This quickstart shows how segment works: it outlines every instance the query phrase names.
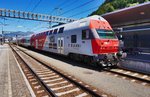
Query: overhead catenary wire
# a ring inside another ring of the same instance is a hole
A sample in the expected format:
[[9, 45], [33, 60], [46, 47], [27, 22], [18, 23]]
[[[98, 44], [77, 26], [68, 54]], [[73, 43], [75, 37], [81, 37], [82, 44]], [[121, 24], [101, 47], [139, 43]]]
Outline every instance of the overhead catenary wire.
[[61, 14], [59, 15], [62, 15], [70, 12], [77, 9], [82, 7], [90, 3], [96, 1], [94, 0], [89, 0], [89, 1], [82, 4], [74, 8], [68, 10]]
[[100, 6], [96, 6], [96, 7], [91, 8], [83, 11], [75, 14], [68, 17], [69, 18], [82, 14], [94, 9], [98, 8]]
[[[29, 9], [30, 5], [31, 7], [32, 1], [33, 0], [30, 0], [30, 1], [26, 7], [24, 11], [28, 11], [26, 10]], [[21, 21], [24, 21], [22, 20], [18, 20], [18, 23]], [[23, 22], [23, 23], [24, 23], [25, 22]]]
[[69, 0], [67, 0], [63, 3], [65, 4], [58, 5], [60, 6], [57, 6], [63, 8], [61, 7], [65, 6], [69, 4], [71, 0], [67, 1]]
[[[37, 8], [42, 1], [43, 0], [39, 0], [36, 4], [31, 11], [32, 12]], [[29, 4], [33, 3], [31, 1], [33, 0], [31, 0]], [[28, 5], [27, 7], [29, 7]], [[18, 22], [19, 22], [19, 21], [18, 20]]]
[[55, 11], [55, 7], [56, 8], [60, 7], [60, 6], [65, 4], [68, 0], [65, 0], [65, 1], [58, 5], [59, 6], [54, 7], [54, 8], [50, 13], [51, 14]]
[[32, 0], [30, 0], [30, 1], [26, 8], [25, 9], [26, 12], [27, 10], [31, 5], [32, 3]]
[[[31, 6], [32, 2], [32, 0], [30, 0], [30, 1], [26, 7], [24, 11], [28, 11], [26, 10]], [[18, 26], [19, 22], [21, 22], [20, 18], [17, 22], [18, 22], [17, 24]], [[21, 23], [21, 25], [25, 24], [23, 23], [25, 22]]]
[[79, 1], [80, 0], [74, 0], [74, 1], [68, 4], [64, 7], [61, 8], [64, 9], [70, 6], [71, 6]]
[[37, 8], [42, 1], [43, 0], [39, 0], [31, 11], [32, 12]]

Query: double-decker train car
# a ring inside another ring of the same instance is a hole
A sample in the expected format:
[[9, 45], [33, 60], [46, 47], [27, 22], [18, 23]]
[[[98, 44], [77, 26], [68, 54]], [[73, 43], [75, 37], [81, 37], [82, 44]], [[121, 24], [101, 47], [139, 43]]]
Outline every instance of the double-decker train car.
[[31, 46], [30, 42], [31, 36], [25, 36], [22, 38], [20, 38], [17, 40], [18, 44], [26, 47], [30, 47]]
[[[55, 53], [68, 56], [73, 59], [83, 61], [87, 63], [95, 64], [95, 63], [101, 66], [110, 66], [115, 65], [117, 64], [119, 59], [121, 56], [119, 53], [119, 42], [111, 27], [107, 21], [103, 18], [100, 16], [94, 15], [96, 16], [93, 16], [78, 20], [71, 23], [66, 24], [55, 27], [43, 32], [36, 34], [32, 35], [30, 38], [30, 46], [33, 48], [41, 50]], [[24, 44], [26, 43], [21, 43]]]

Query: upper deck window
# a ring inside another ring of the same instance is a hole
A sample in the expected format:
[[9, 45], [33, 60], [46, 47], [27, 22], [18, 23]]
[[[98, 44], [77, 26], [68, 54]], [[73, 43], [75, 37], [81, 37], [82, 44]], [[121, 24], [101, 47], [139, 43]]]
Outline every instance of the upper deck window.
[[106, 30], [96, 29], [96, 30], [98, 34], [101, 39], [116, 39], [116, 36], [112, 30]]
[[49, 35], [51, 35], [53, 31], [54, 30], [50, 30]]
[[58, 29], [54, 29], [54, 34], [57, 34]]
[[60, 28], [58, 33], [63, 33], [64, 29], [64, 27], [62, 27]]
[[47, 31], [46, 34], [47, 36], [49, 33], [49, 31]]

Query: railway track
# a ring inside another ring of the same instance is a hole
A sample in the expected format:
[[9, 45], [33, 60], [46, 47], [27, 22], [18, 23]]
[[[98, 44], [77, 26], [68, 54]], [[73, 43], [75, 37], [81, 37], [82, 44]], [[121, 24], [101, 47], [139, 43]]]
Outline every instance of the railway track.
[[25, 76], [28, 81], [30, 86], [31, 86], [32, 89], [30, 89], [30, 92], [33, 97], [36, 97], [34, 96], [39, 97], [51, 97], [50, 93], [48, 93], [48, 91], [46, 89], [45, 85], [43, 85], [43, 84], [40, 79], [39, 79], [37, 75], [27, 64], [15, 50], [15, 49], [11, 47], [15, 57], [21, 68]]
[[26, 72], [26, 76], [29, 81], [31, 86], [37, 96], [42, 97], [40, 96], [49, 97], [86, 97], [112, 97], [112, 95], [104, 93], [103, 91], [100, 91], [87, 84], [64, 72], [44, 62], [43, 62], [39, 59], [37, 59], [26, 53], [22, 50], [11, 46], [11, 47], [13, 50], [17, 59], [22, 66], [21, 66], [24, 72], [25, 74]]
[[149, 75], [140, 73], [133, 71], [122, 68], [118, 68], [114, 69], [110, 69], [110, 70], [105, 69], [103, 70], [107, 72], [107, 74], [112, 74], [117, 77], [120, 77], [124, 79], [130, 80], [131, 82], [135, 82], [140, 83], [145, 86], [146, 84], [146, 86], [150, 86], [150, 76]]

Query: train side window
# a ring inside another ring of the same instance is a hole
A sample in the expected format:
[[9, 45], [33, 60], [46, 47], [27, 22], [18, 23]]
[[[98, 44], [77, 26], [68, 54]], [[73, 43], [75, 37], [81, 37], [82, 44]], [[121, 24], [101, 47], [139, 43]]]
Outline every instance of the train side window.
[[30, 43], [30, 40], [28, 38], [27, 43]]
[[49, 35], [51, 35], [53, 31], [54, 30], [50, 30]]
[[71, 35], [71, 43], [76, 43], [77, 42], [77, 38], [76, 35]]
[[54, 29], [54, 34], [57, 34], [57, 30], [59, 29]]
[[50, 42], [53, 42], [51, 43], [55, 42], [55, 38], [56, 37], [52, 36], [48, 39], [50, 39]]
[[89, 30], [82, 30], [82, 39], [89, 39]]
[[64, 27], [62, 27], [60, 28], [58, 33], [63, 33], [64, 29]]
[[46, 34], [47, 36], [49, 33], [49, 31], [47, 31]]

